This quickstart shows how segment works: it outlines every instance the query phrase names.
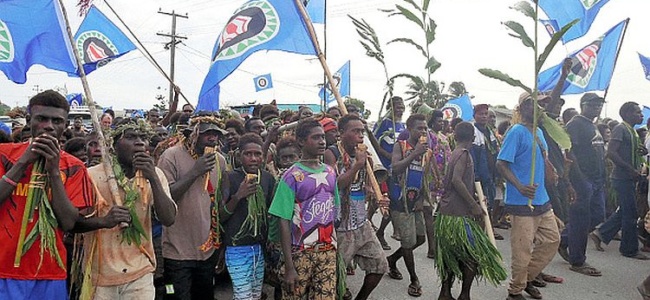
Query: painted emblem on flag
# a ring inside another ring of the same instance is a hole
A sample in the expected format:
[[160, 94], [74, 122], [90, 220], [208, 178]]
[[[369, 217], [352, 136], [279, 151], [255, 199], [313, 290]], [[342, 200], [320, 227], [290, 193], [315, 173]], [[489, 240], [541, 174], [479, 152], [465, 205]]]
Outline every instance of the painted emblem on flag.
[[266, 77], [259, 77], [256, 82], [258, 87], [261, 89], [265, 89], [268, 85], [269, 83]]
[[601, 0], [582, 0], [580, 1], [585, 8], [585, 9], [589, 9], [597, 4], [597, 3], [603, 1]]
[[441, 110], [443, 114], [443, 119], [449, 121], [455, 118], [461, 117], [462, 115], [462, 109], [459, 105], [450, 103], [447, 103]]
[[81, 33], [76, 42], [77, 49], [82, 56], [84, 63], [93, 63], [98, 62], [97, 66], [98, 68], [104, 66], [113, 59], [109, 57], [116, 56], [119, 52], [117, 48], [110, 39], [100, 32], [98, 31], [93, 30]]
[[598, 61], [598, 51], [600, 50], [602, 41], [604, 37], [603, 35], [602, 37], [588, 45], [572, 57], [572, 66], [566, 79], [571, 83], [584, 89], [589, 83], [596, 69]]
[[245, 53], [248, 49], [259, 45], [269, 41], [276, 36], [280, 28], [280, 21], [276, 9], [266, 0], [258, 0], [248, 2], [238, 9], [228, 22], [221, 34], [218, 40], [218, 49], [212, 59], [213, 63], [220, 60], [225, 60], [240, 56]]
[[14, 47], [12, 37], [6, 24], [0, 19], [0, 62], [12, 62], [14, 58]]

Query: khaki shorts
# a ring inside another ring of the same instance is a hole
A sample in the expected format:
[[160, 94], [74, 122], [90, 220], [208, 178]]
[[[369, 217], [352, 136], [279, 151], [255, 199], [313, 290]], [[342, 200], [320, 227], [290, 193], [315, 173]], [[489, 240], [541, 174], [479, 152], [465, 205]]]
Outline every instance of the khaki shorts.
[[385, 254], [368, 220], [362, 227], [349, 231], [337, 231], [337, 239], [338, 251], [347, 266], [353, 260], [364, 271], [368, 274], [385, 274], [388, 270], [388, 266]]
[[417, 212], [395, 212], [391, 213], [392, 220], [395, 231], [398, 232], [401, 238], [401, 247], [407, 249], [412, 249], [416, 244], [416, 236], [425, 236], [425, 226], [423, 212], [419, 211]]

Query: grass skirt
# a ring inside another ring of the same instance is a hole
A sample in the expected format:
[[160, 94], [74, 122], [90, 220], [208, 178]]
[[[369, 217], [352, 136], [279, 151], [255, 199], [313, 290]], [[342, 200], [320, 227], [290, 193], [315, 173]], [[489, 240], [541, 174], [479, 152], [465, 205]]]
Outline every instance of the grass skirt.
[[437, 239], [437, 251], [435, 260], [435, 264], [439, 277], [444, 280], [449, 276], [453, 276], [458, 278], [462, 278], [462, 264], [473, 265], [477, 266], [477, 280], [485, 279], [496, 286], [507, 278], [507, 274], [505, 269], [502, 264], [502, 260], [501, 255], [498, 250], [490, 241], [487, 235], [475, 220], [467, 217], [450, 216], [439, 214], [436, 219], [435, 224], [435, 231]]

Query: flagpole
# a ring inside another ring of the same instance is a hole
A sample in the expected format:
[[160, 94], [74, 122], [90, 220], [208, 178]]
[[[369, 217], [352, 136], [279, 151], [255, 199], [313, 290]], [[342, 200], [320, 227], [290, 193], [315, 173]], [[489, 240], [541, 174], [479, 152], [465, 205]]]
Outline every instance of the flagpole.
[[[76, 61], [78, 70], [90, 112], [93, 125], [97, 134], [102, 159], [102, 163], [106, 175], [108, 179], [109, 187], [111, 194], [116, 205], [121, 206], [123, 205], [119, 192], [118, 187], [111, 163], [112, 160], [107, 149], [106, 140], [101, 128], [94, 102], [88, 83], [82, 61], [78, 51], [74, 44], [74, 40], [66, 10], [62, 0], [58, 0], [63, 17], [65, 22], [67, 35]], [[128, 226], [128, 224], [124, 223], [120, 226]]]
[[[337, 87], [334, 84], [332, 73], [331, 73], [317, 39], [313, 25], [304, 6], [300, 0], [294, 0], [294, 4], [298, 9], [308, 30], [310, 37], [326, 76], [332, 92], [338, 104], [342, 115], [347, 115], [348, 113]], [[370, 184], [377, 201], [380, 201], [383, 195], [381, 191], [369, 158], [366, 164], [366, 172], [370, 180]], [[388, 211], [385, 207], [379, 206], [383, 215], [387, 215]]]
[[[612, 77], [613, 79], [613, 74], [617, 63], [622, 46], [630, 20], [630, 18], [627, 18], [625, 22], [624, 28], [618, 46], [615, 59], [613, 68], [612, 69]], [[603, 97], [604, 101], [607, 97], [609, 89], [611, 85], [611, 80], [610, 78], [610, 82], [605, 90], [605, 92]], [[605, 105], [605, 117], [607, 117], [607, 110]]]
[[[327, 54], [327, 4], [328, 0], [323, 0], [323, 15], [324, 35], [324, 39], [323, 37], [324, 45], [324, 56], [326, 60]], [[327, 96], [325, 92], [324, 91], [323, 104], [323, 111], [326, 111], [328, 107], [327, 106]], [[327, 78], [325, 74], [324, 73], [323, 80], [324, 86], [326, 86]]]
[[[172, 85], [176, 85], [170, 77], [162, 68], [135, 34], [119, 15], [117, 13], [109, 3], [109, 2], [105, 0], [104, 2], [107, 6], [113, 13], [132, 36], [139, 45], [139, 49], [144, 55], [155, 67]], [[179, 92], [180, 94], [187, 103], [194, 109], [194, 107], [189, 101], [185, 95], [180, 90]]]

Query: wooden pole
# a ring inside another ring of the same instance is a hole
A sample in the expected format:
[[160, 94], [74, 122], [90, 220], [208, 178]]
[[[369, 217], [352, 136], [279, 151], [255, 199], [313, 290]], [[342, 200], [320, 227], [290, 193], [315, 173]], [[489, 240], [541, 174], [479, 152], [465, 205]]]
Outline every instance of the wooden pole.
[[[143, 54], [154, 66], [165, 78], [172, 85], [176, 85], [171, 77], [167, 74], [153, 57], [147, 49], [137, 37], [135, 34], [124, 21], [117, 13], [109, 3], [109, 2], [105, 0], [104, 2], [107, 6], [113, 13], [127, 30], [135, 40], [138, 43], [139, 49]], [[185, 95], [180, 91], [179, 92], [180, 94], [186, 102], [188, 104], [194, 109], [194, 107], [189, 101]], [[173, 93], [173, 89], [169, 94]], [[174, 99], [170, 98], [169, 100], [171, 101]]]
[[[614, 66], [612, 70], [612, 72], [613, 72], [616, 66], [623, 43], [630, 20], [630, 18], [627, 18], [624, 27], [622, 35], [618, 45], [618, 48], [616, 53], [616, 57], [614, 62]], [[608, 85], [604, 93], [603, 99], [606, 99], [608, 94], [609, 88], [610, 85]], [[607, 112], [605, 109], [605, 114], [607, 117]], [[611, 80], [610, 83], [611, 85]]]
[[120, 196], [118, 187], [111, 163], [112, 160], [107, 148], [106, 142], [97, 114], [94, 101], [88, 84], [85, 72], [83, 68], [83, 64], [78, 51], [74, 44], [74, 40], [66, 10], [62, 0], [58, 0], [65, 23], [67, 33], [76, 62], [88, 104], [91, 115], [91, 119], [94, 127], [97, 133], [102, 158], [102, 162], [108, 181], [111, 194], [116, 205], [121, 206], [123, 205], [122, 200]]
[[483, 215], [485, 229], [488, 236], [492, 244], [496, 247], [496, 242], [490, 218], [489, 212], [487, 206], [486, 199], [483, 193], [482, 187], [481, 183], [477, 181], [475, 184], [475, 188], [479, 198], [479, 203], [481, 207], [484, 212], [484, 217]]
[[[317, 53], [317, 56], [324, 70], [328, 83], [330, 86], [331, 91], [334, 95], [342, 115], [348, 114], [348, 112], [337, 88], [334, 84], [333, 77], [322, 51], [319, 45], [313, 25], [310, 20], [307, 12], [300, 0], [294, 0], [295, 5], [298, 9], [308, 30], [312, 43]], [[371, 162], [369, 159], [366, 163], [366, 171], [370, 179], [371, 186], [378, 202], [383, 197], [372, 168]], [[380, 207], [382, 214], [386, 215], [388, 212], [386, 207]]]

